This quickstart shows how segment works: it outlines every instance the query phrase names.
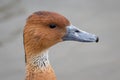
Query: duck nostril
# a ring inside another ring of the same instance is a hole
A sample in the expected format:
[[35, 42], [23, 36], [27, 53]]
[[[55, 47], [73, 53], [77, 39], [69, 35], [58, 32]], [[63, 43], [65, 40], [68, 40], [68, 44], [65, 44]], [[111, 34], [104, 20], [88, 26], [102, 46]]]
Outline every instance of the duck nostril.
[[81, 32], [79, 30], [75, 30], [76, 34], [77, 33]]

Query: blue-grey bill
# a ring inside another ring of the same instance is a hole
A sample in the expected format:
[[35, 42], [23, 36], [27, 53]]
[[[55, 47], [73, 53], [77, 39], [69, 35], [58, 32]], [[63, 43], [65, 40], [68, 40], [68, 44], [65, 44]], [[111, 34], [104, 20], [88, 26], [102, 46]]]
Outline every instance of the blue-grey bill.
[[73, 41], [86, 42], [98, 42], [99, 40], [99, 39], [96, 35], [83, 31], [72, 25], [66, 27], [67, 29], [65, 36], [63, 37], [63, 41]]

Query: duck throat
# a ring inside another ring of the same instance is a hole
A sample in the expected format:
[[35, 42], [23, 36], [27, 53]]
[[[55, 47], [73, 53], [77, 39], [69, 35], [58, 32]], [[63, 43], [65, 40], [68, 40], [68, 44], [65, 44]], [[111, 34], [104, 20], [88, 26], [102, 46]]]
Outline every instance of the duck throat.
[[48, 51], [45, 51], [41, 52], [37, 54], [30, 57], [29, 58], [27, 61], [26, 65], [27, 67], [31, 67], [32, 69], [37, 70], [46, 71], [50, 66], [50, 65], [48, 57]]
[[43, 70], [47, 69], [50, 65], [48, 57], [48, 51], [45, 51], [35, 56], [31, 59], [31, 64], [35, 67], [39, 69]]
[[48, 55], [48, 51], [43, 51], [45, 52], [42, 52], [34, 56], [33, 56], [29, 59], [28, 60], [26, 64], [26, 70], [27, 68], [26, 73], [26, 80], [56, 80], [56, 77], [52, 68], [49, 62]]

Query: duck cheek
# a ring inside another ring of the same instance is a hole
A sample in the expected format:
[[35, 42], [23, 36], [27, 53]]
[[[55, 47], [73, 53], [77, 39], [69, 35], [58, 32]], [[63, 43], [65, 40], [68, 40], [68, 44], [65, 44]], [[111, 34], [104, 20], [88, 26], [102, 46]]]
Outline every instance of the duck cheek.
[[43, 39], [39, 42], [45, 43], [43, 45], [48, 48], [54, 45], [59, 42], [61, 41], [58, 39], [52, 38], [54, 37], [48, 38], [48, 37]]
[[33, 39], [38, 42], [41, 38], [40, 36], [34, 36], [34, 38]]
[[56, 38], [56, 43], [61, 42], [63, 41], [62, 37], [66, 34], [62, 35], [64, 34], [59, 34], [61, 35], [57, 35]]
[[34, 33], [33, 38], [36, 42], [40, 41], [44, 38], [45, 34], [39, 32], [35, 32], [37, 33]]

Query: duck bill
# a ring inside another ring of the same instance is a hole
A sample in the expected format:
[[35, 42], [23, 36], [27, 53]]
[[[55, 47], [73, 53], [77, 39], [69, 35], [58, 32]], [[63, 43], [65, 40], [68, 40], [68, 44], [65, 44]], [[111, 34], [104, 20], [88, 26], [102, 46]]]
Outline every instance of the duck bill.
[[98, 42], [99, 40], [99, 39], [96, 35], [83, 31], [72, 25], [68, 26], [67, 25], [66, 30], [67, 30], [65, 35], [62, 39], [64, 40], [62, 41], [72, 41], [85, 42]]

